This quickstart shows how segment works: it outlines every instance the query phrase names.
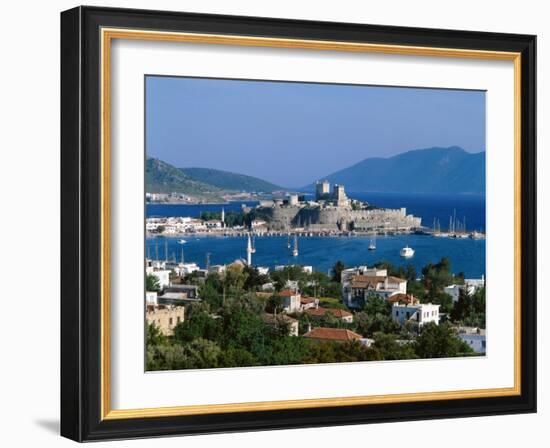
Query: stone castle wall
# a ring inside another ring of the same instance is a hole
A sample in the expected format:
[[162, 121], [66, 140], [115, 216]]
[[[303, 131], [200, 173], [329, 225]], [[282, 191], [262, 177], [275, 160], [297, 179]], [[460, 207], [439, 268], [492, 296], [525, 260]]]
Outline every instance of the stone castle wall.
[[421, 218], [406, 214], [406, 209], [388, 209], [354, 210], [350, 207], [288, 206], [272, 205], [274, 206], [261, 206], [257, 208], [258, 213], [268, 216], [270, 229], [276, 231], [285, 231], [297, 227], [304, 227], [313, 230], [347, 230], [370, 231], [411, 230], [421, 227]]

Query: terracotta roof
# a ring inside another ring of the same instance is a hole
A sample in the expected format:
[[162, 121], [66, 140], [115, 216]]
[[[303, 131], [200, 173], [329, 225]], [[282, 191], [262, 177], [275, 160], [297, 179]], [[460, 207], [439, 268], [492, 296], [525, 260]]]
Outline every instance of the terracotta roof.
[[331, 313], [334, 317], [341, 318], [352, 316], [352, 313], [344, 310], [319, 307], [317, 308], [305, 310], [306, 313], [311, 316], [321, 317]]
[[408, 304], [412, 303], [413, 304], [418, 302], [418, 299], [411, 294], [407, 294], [400, 293], [390, 296], [387, 300], [391, 303], [395, 303], [399, 302]]
[[385, 276], [374, 276], [360, 275], [356, 275], [352, 277], [352, 287], [359, 288], [365, 288], [369, 286], [376, 287], [380, 283], [385, 283], [387, 277], [388, 283], [401, 283], [406, 282], [406, 280], [393, 276], [383, 277]]
[[318, 299], [314, 297], [302, 296], [301, 295], [300, 301], [304, 304], [311, 303], [315, 303]]
[[296, 296], [300, 294], [295, 291], [293, 291], [289, 289], [287, 289], [278, 293], [279, 296], [285, 297]]
[[342, 342], [346, 341], [350, 341], [362, 339], [362, 336], [352, 331], [346, 329], [332, 328], [316, 327], [304, 335], [304, 337], [315, 339], [324, 340], [340, 341]]

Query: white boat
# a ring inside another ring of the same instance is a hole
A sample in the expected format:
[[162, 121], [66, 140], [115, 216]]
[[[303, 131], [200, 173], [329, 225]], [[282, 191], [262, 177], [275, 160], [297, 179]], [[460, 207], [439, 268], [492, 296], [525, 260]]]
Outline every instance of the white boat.
[[181, 239], [177, 241], [179, 242], [177, 243], [182, 244], [186, 244], [187, 241], [183, 239]]
[[368, 246], [368, 249], [369, 251], [376, 250], [376, 242], [375, 238], [371, 238], [370, 242]]
[[400, 256], [404, 257], [405, 258], [409, 258], [413, 256], [415, 252], [413, 249], [408, 246], [406, 246], [400, 250]]
[[293, 257], [297, 257], [299, 252], [298, 251], [298, 242], [297, 235], [295, 235], [294, 238], [294, 247], [292, 251], [292, 255]]

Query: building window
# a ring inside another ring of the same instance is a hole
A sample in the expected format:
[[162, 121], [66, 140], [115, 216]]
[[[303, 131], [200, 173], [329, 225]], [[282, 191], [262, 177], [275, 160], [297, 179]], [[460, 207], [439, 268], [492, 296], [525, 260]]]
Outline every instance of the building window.
[[181, 321], [181, 319], [178, 315], [177, 320], [178, 325]]
[[169, 325], [172, 326], [173, 324], [173, 319], [171, 316], [169, 319]]

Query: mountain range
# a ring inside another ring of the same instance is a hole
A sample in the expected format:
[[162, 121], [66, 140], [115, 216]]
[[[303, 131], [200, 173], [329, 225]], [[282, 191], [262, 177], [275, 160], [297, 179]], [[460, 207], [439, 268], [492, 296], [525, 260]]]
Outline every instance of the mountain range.
[[[469, 153], [457, 146], [445, 148], [441, 147], [413, 150], [387, 158], [367, 158], [349, 167], [323, 177], [330, 182], [344, 185], [348, 192], [432, 193], [459, 194], [485, 194], [485, 152]], [[221, 170], [206, 168], [179, 168], [155, 158], [147, 158], [146, 163], [146, 191], [153, 193], [181, 192], [202, 200], [218, 201], [224, 194], [240, 192], [259, 192], [268, 193], [285, 191], [285, 188], [255, 177]], [[305, 191], [314, 191], [314, 184], [310, 184], [298, 190]]]
[[[437, 147], [413, 150], [388, 158], [367, 158], [349, 167], [328, 175], [322, 178], [332, 183], [343, 184], [347, 192], [383, 192], [406, 193], [485, 194], [485, 152], [469, 153], [457, 146], [444, 148]], [[313, 191], [314, 185], [310, 184], [302, 189], [308, 191]]]

